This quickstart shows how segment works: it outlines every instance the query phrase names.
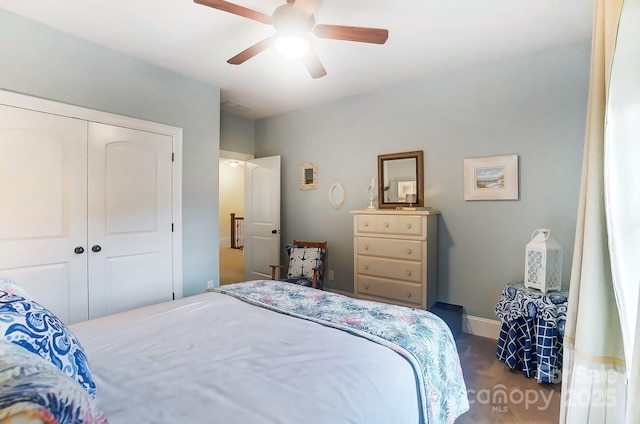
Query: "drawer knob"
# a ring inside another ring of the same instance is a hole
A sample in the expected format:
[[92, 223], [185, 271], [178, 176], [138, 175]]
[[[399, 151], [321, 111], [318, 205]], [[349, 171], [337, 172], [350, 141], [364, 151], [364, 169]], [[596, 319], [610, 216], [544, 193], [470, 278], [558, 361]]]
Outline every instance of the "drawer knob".
[[410, 229], [412, 228], [412, 224], [411, 223], [407, 223], [406, 226], [409, 230]]
[[412, 250], [411, 249], [407, 249], [406, 252], [409, 256], [412, 252]]
[[365, 289], [363, 290], [368, 290], [369, 289], [369, 285], [365, 285], [363, 288]]
[[412, 274], [413, 273], [409, 270], [407, 270], [406, 273], [407, 276], [411, 276]]
[[389, 223], [386, 222], [383, 224], [385, 228], [388, 228], [389, 227]]
[[364, 270], [368, 270], [369, 268], [369, 266], [367, 265], [365, 265], [363, 266]]
[[405, 293], [407, 298], [411, 298], [412, 296], [413, 295], [409, 292], [407, 292]]
[[369, 225], [369, 223], [368, 222], [364, 222], [363, 226], [366, 227], [370, 226]]
[[369, 249], [369, 246], [368, 245], [364, 245], [363, 248], [365, 251]]

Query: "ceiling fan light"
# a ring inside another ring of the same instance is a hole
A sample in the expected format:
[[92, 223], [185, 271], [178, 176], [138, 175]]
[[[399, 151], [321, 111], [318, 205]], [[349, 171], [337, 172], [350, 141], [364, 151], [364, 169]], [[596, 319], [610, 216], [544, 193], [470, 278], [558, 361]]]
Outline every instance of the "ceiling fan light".
[[307, 39], [301, 36], [297, 35], [281, 35], [276, 42], [276, 49], [284, 56], [288, 58], [293, 59], [300, 58], [307, 54], [309, 50], [309, 43]]

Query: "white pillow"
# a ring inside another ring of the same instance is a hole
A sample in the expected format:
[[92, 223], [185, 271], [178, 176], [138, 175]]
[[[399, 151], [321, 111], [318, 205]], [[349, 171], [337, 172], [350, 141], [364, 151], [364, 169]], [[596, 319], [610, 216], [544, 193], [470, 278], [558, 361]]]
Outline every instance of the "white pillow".
[[[287, 275], [287, 278], [306, 278], [311, 280], [313, 276], [313, 268], [321, 269], [324, 258], [324, 249], [320, 248], [315, 248], [295, 246], [292, 246], [287, 249], [289, 252], [289, 263]], [[320, 281], [322, 278], [320, 274]]]

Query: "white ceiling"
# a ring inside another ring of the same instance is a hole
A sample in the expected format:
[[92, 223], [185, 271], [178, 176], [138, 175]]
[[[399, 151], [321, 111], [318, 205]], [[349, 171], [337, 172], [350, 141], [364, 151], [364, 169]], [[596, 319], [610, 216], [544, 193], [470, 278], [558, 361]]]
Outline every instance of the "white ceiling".
[[[315, 12], [316, 23], [382, 28], [390, 30], [387, 44], [380, 45], [314, 38], [314, 47], [328, 74], [314, 81], [301, 63], [282, 58], [274, 49], [264, 51], [241, 65], [227, 65], [226, 60], [275, 32], [271, 26], [184, 0], [0, 0], [0, 7], [71, 34], [211, 84], [221, 89], [222, 104], [228, 101], [250, 108], [246, 112], [231, 111], [246, 118], [253, 119], [274, 115], [395, 84], [426, 74], [539, 50], [588, 38], [591, 33], [593, 0], [322, 0]], [[268, 15], [286, 0], [233, 0], [232, 2]]]

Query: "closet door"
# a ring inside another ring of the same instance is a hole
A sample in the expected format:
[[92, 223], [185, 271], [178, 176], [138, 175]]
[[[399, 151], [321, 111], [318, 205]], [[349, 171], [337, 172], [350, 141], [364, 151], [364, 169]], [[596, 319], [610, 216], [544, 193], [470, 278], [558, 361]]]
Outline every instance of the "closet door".
[[88, 315], [87, 298], [87, 187], [86, 183], [87, 161], [87, 125], [85, 121], [8, 106], [0, 105], [0, 273], [18, 282], [37, 300], [50, 309], [67, 324], [86, 320]]
[[172, 299], [173, 295], [172, 260], [172, 137], [154, 133], [95, 123], [89, 123], [88, 205], [89, 311], [92, 318]]

